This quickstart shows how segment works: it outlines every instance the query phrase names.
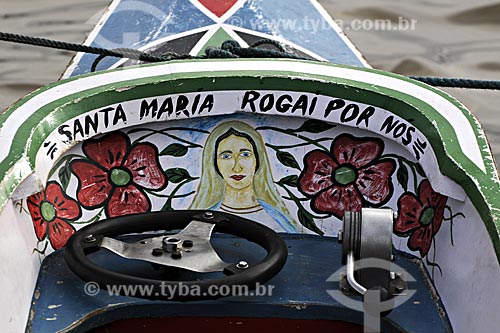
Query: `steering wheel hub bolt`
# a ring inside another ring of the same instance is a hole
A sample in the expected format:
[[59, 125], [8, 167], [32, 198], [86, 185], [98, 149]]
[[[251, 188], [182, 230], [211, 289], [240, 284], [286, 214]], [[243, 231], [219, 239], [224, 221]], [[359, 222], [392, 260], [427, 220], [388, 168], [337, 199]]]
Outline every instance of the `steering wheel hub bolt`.
[[246, 269], [250, 266], [249, 265], [246, 261], [239, 261], [236, 265], [237, 268], [240, 269]]
[[162, 241], [162, 246], [163, 250], [169, 253], [175, 253], [180, 251], [182, 247], [182, 242], [179, 238], [175, 237], [164, 237]]

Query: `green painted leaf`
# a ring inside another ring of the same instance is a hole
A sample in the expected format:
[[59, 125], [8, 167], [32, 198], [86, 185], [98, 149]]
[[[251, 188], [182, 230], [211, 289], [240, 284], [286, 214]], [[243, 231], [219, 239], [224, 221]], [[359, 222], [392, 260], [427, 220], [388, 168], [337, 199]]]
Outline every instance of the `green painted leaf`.
[[48, 175], [48, 178], [50, 178], [59, 167], [64, 164], [68, 165], [69, 162], [73, 159], [79, 158], [83, 158], [85, 157], [75, 154], [68, 154], [60, 159], [51, 169]]
[[335, 127], [335, 125], [331, 124], [328, 123], [323, 121], [310, 119], [306, 121], [295, 131], [299, 132], [320, 133]]
[[321, 235], [325, 234], [316, 226], [313, 216], [303, 208], [299, 206], [298, 214], [297, 214], [299, 221], [303, 226], [312, 231], [320, 235]]
[[179, 183], [185, 180], [192, 180], [193, 178], [186, 169], [180, 168], [173, 168], [166, 170], [166, 176], [168, 181], [174, 183]]
[[104, 211], [104, 208], [102, 208], [96, 215], [91, 218], [87, 220], [81, 221], [81, 220], [77, 222], [75, 221], [71, 222], [71, 224], [86, 224], [93, 223], [99, 221]]
[[287, 185], [293, 187], [297, 187], [298, 181], [298, 176], [296, 175], [292, 175], [284, 177], [277, 182], [278, 184], [283, 185]]
[[161, 211], [172, 211], [174, 210], [172, 206], [171, 205], [171, 201], [169, 200], [168, 199], [161, 209]]
[[407, 167], [402, 164], [400, 164], [399, 168], [398, 168], [396, 176], [399, 183], [403, 188], [406, 193], [408, 186], [408, 177], [409, 179], [408, 171]]
[[173, 143], [168, 146], [160, 152], [160, 156], [165, 156], [165, 155], [177, 157], [184, 156], [188, 151], [188, 147], [178, 143]]
[[65, 192], [69, 184], [71, 177], [71, 172], [68, 164], [66, 164], [58, 171], [58, 175], [61, 187]]
[[426, 177], [425, 173], [423, 169], [419, 163], [416, 163], [415, 165], [415, 169], [420, 176], [425, 177]]
[[287, 152], [279, 151], [276, 152], [277, 158], [283, 165], [294, 168], [300, 170], [300, 169], [299, 165], [294, 157], [294, 156]]

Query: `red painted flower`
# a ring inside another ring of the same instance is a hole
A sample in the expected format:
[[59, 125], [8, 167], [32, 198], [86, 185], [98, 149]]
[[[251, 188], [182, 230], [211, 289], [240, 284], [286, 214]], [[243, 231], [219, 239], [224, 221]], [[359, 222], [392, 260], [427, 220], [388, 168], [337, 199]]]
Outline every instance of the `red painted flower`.
[[40, 192], [29, 197], [27, 201], [27, 205], [34, 224], [35, 234], [40, 241], [48, 237], [51, 245], [56, 250], [62, 248], [66, 243], [69, 238], [75, 231], [74, 227], [69, 223], [81, 217], [81, 211], [79, 205], [75, 200], [67, 196], [63, 191], [60, 185], [54, 182], [49, 182], [46, 187], [45, 191]]
[[99, 139], [86, 141], [82, 146], [82, 150], [89, 160], [76, 160], [71, 162], [71, 169], [78, 179], [77, 197], [83, 207], [90, 209], [105, 206], [107, 217], [113, 217], [146, 212], [150, 211], [151, 205], [148, 197], [143, 190], [162, 190], [166, 185], [166, 178], [159, 163], [157, 147], [149, 143], [141, 143], [131, 146], [129, 138], [121, 132], [115, 132], [106, 135]]
[[315, 212], [332, 214], [339, 218], [343, 216], [344, 211], [358, 211], [367, 204], [376, 207], [380, 206], [389, 200], [393, 189], [390, 179], [395, 167], [393, 160], [376, 161], [381, 156], [384, 146], [383, 140], [375, 138], [359, 139], [347, 134], [341, 134], [332, 143], [329, 154], [321, 150], [310, 151], [304, 158], [304, 169], [299, 177], [299, 190], [312, 199], [311, 207]]
[[402, 195], [398, 201], [398, 217], [394, 226], [394, 231], [397, 235], [404, 236], [410, 235], [408, 242], [408, 248], [414, 251], [419, 251], [422, 257], [426, 256], [430, 248], [434, 235], [439, 231], [442, 221], [447, 197], [436, 192], [434, 192], [428, 180], [424, 180], [419, 184], [418, 191], [418, 198], [412, 193], [406, 193]]

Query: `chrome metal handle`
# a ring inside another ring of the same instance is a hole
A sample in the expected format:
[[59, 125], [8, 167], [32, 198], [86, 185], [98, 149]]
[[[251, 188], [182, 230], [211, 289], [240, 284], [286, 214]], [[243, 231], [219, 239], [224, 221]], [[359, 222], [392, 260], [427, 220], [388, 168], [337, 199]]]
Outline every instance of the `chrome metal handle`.
[[362, 295], [366, 294], [367, 289], [357, 282], [354, 276], [354, 255], [352, 251], [347, 254], [347, 268], [346, 266], [347, 274], [347, 280], [350, 286], [355, 290]]

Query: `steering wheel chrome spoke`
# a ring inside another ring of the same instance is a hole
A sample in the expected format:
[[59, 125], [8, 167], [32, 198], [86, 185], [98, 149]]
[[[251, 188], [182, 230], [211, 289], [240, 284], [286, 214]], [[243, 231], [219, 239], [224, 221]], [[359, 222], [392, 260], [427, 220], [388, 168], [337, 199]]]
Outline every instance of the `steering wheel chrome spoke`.
[[212, 232], [215, 226], [213, 223], [193, 220], [182, 231], [176, 234], [166, 235], [144, 239], [138, 242], [132, 243], [127, 243], [108, 237], [103, 237], [99, 247], [105, 248], [127, 259], [137, 259], [157, 264], [186, 269], [196, 272], [204, 273], [222, 271], [231, 264], [223, 261], [218, 255], [210, 243]]

